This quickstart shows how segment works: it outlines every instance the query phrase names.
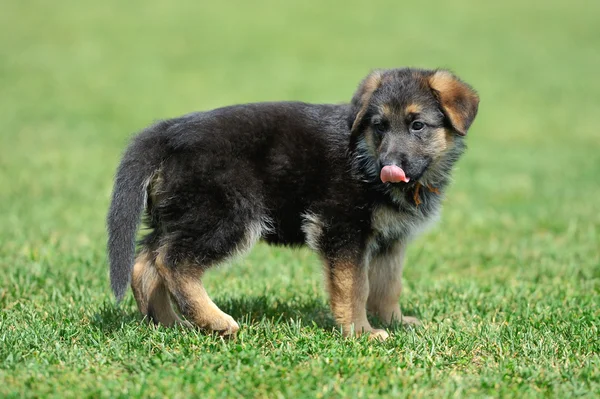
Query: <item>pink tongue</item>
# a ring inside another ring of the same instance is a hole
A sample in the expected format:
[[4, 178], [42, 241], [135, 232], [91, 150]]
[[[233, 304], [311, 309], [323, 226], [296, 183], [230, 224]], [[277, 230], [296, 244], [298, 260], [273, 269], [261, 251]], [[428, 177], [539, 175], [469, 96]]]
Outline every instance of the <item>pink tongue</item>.
[[387, 165], [382, 168], [380, 176], [382, 183], [390, 182], [395, 183], [399, 182], [403, 182], [408, 183], [410, 179], [406, 176], [404, 171], [399, 167], [395, 165]]

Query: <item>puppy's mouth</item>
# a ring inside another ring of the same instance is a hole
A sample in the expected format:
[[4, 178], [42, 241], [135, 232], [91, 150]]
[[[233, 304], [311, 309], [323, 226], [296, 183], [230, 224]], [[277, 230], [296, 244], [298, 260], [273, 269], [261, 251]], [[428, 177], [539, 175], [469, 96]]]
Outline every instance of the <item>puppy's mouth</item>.
[[410, 179], [406, 174], [403, 169], [396, 165], [385, 165], [381, 170], [380, 174], [380, 178], [383, 183], [409, 183]]

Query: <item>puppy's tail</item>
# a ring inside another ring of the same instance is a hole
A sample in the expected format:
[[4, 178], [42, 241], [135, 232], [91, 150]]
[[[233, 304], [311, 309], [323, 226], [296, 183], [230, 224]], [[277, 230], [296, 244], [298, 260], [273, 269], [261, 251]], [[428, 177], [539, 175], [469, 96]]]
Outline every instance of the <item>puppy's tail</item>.
[[110, 280], [112, 290], [118, 301], [122, 300], [130, 283], [134, 262], [135, 255], [136, 233], [140, 224], [141, 215], [144, 210], [149, 182], [154, 174], [158, 169], [166, 151], [166, 137], [164, 133], [168, 126], [169, 122], [160, 122], [144, 131], [135, 137], [125, 152], [116, 173], [112, 198], [107, 218], [108, 241], [107, 245], [110, 268]]

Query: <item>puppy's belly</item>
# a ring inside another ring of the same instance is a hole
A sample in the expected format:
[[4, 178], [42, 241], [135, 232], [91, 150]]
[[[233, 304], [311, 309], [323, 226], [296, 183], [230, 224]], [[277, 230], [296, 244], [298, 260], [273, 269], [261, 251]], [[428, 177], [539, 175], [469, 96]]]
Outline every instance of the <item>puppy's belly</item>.
[[262, 236], [263, 241], [273, 245], [301, 246], [305, 243], [304, 235], [301, 230], [300, 223], [300, 218], [293, 215], [289, 215], [284, 218], [272, 218], [273, 222], [272, 228]]

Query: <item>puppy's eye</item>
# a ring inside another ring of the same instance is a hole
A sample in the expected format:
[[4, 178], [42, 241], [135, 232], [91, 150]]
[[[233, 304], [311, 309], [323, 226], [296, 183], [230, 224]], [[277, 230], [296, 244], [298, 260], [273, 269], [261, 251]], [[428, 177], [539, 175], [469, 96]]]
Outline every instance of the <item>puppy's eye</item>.
[[413, 131], [421, 131], [425, 126], [425, 124], [423, 122], [419, 121], [413, 121], [411, 124], [410, 129]]
[[387, 123], [383, 122], [375, 122], [373, 125], [373, 126], [377, 133], [381, 134], [385, 133], [388, 129], [389, 127]]

